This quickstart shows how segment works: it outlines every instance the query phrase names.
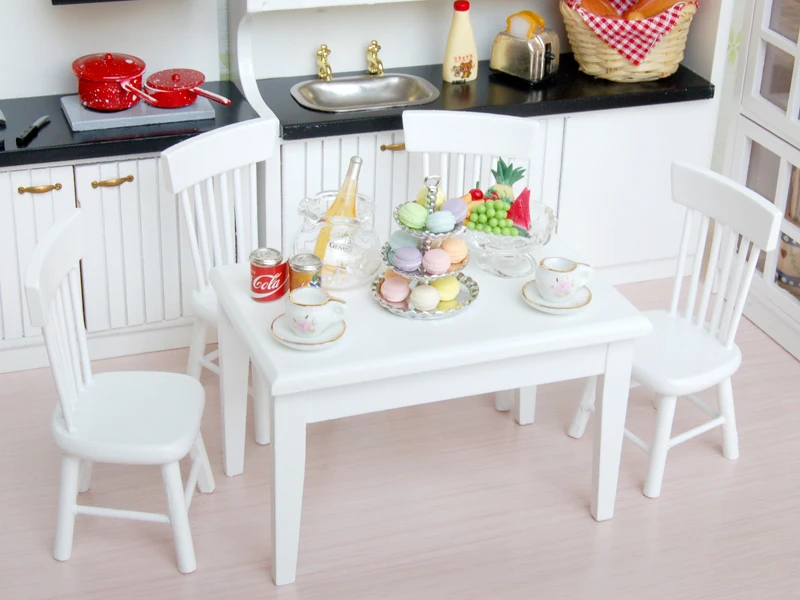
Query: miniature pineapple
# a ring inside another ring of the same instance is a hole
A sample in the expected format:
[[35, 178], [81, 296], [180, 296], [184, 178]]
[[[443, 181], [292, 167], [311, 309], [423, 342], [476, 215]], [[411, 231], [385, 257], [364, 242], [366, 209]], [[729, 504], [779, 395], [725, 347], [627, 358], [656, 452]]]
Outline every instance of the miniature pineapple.
[[491, 171], [497, 183], [489, 188], [487, 195], [493, 193], [496, 197], [509, 203], [513, 203], [515, 199], [513, 189], [513, 185], [524, 178], [525, 168], [515, 168], [513, 164], [506, 164], [502, 158], [498, 158], [497, 169]]

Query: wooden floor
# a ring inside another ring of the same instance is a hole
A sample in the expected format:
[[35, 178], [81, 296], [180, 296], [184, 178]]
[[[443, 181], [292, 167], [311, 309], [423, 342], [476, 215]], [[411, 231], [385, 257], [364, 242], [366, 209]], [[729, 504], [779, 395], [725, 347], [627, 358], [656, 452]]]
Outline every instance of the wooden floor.
[[[536, 425], [522, 428], [494, 408], [490, 397], [478, 397], [311, 425], [297, 584], [276, 589], [270, 581], [268, 449], [248, 442], [245, 475], [229, 480], [220, 471], [219, 395], [214, 377], [204, 377], [208, 397], [203, 431], [218, 483], [214, 495], [196, 495], [190, 514], [198, 565], [196, 573], [183, 576], [177, 572], [169, 526], [78, 516], [72, 560], [60, 564], [51, 558], [60, 459], [48, 432], [55, 391], [48, 369], [0, 376], [0, 599], [73, 598], [107, 600], [114, 598], [183, 599], [431, 599], [789, 600], [800, 596], [800, 365], [749, 322], [743, 322], [738, 339], [745, 361], [734, 381], [741, 442], [741, 460], [730, 462], [721, 457], [719, 429], [676, 448], [669, 456], [662, 498], [648, 501], [641, 493], [646, 457], [630, 443], [624, 447], [615, 520], [598, 524], [588, 514], [592, 434], [577, 442], [564, 435], [580, 384], [573, 382], [541, 388]], [[129, 509], [165, 511], [159, 469], [98, 465], [91, 490], [80, 501]], [[184, 370], [186, 351], [173, 351], [97, 362], [95, 371], [139, 369]], [[649, 437], [654, 414], [644, 390], [636, 389], [629, 414], [628, 427]], [[658, 282], [621, 288], [641, 308], [660, 306], [667, 295], [664, 283]], [[676, 428], [690, 428], [703, 418], [685, 401], [676, 414]]]

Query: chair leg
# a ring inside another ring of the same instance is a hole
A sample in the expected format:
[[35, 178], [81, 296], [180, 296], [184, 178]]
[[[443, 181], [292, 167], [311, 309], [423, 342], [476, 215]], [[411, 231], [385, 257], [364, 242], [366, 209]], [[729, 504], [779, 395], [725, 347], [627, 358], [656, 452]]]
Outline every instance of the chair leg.
[[93, 464], [92, 461], [82, 460], [80, 465], [79, 482], [78, 493], [84, 493], [90, 490]]
[[717, 387], [717, 391], [720, 415], [724, 417], [725, 420], [722, 426], [723, 440], [723, 456], [730, 460], [735, 460], [739, 458], [739, 453], [738, 436], [734, 406], [732, 384], [731, 379], [727, 378], [719, 383]]
[[658, 498], [660, 495], [671, 434], [677, 398], [673, 396], [659, 396], [656, 423], [653, 439], [650, 449], [650, 458], [648, 471], [644, 487], [644, 495], [650, 498]]
[[266, 380], [259, 372], [255, 365], [251, 363], [253, 390], [254, 419], [255, 439], [258, 444], [262, 445], [266, 445], [270, 443], [270, 389]]
[[513, 405], [514, 418], [519, 425], [526, 425], [533, 424], [535, 419], [536, 398], [537, 386], [529, 386], [515, 390]]
[[572, 421], [567, 431], [568, 435], [576, 439], [580, 439], [585, 433], [590, 417], [595, 405], [596, 398], [597, 376], [593, 376], [586, 379], [579, 404]]
[[193, 324], [190, 341], [188, 364], [187, 365], [187, 374], [192, 377], [199, 380], [202, 369], [201, 361], [205, 354], [206, 341], [207, 337], [207, 325], [196, 317]]
[[199, 471], [197, 481], [197, 489], [202, 493], [212, 493], [215, 489], [215, 481], [208, 456], [206, 451], [201, 433], [198, 433], [196, 441], [190, 452], [192, 462], [200, 461]]
[[497, 411], [504, 412], [510, 411], [513, 405], [517, 390], [513, 389], [511, 390], [506, 390], [495, 393], [495, 407]]
[[185, 501], [179, 463], [174, 462], [161, 466], [162, 477], [166, 492], [169, 517], [173, 530], [175, 549], [177, 558], [178, 570], [182, 573], [190, 573], [196, 571], [196, 562], [191, 533]]
[[54, 547], [54, 559], [61, 561], [66, 561], [71, 557], [76, 509], [76, 502], [78, 491], [80, 472], [80, 459], [64, 455], [62, 459], [61, 479], [59, 497], [55, 540]]

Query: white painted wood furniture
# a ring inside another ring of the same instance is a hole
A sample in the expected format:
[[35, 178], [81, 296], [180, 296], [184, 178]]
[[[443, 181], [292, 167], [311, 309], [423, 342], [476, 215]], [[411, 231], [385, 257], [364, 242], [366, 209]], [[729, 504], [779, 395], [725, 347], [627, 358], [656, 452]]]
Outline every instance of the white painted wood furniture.
[[[75, 516], [79, 514], [172, 524], [179, 572], [189, 573], [197, 569], [187, 512], [196, 486], [203, 493], [213, 492], [215, 483], [200, 431], [205, 398], [203, 388], [196, 380], [184, 375], [160, 372], [123, 372], [92, 375], [82, 314], [78, 264], [85, 252], [87, 232], [83, 210], [72, 209], [50, 227], [32, 254], [25, 281], [30, 322], [42, 328], [58, 396], [58, 404], [53, 414], [51, 429], [55, 442], [63, 454], [54, 557], [61, 561], [69, 560], [72, 550]], [[92, 466], [96, 462], [129, 465], [160, 465], [167, 497], [168, 515], [82, 505], [77, 503], [77, 494], [89, 490]], [[192, 466], [184, 489], [178, 462], [191, 452]]]
[[[295, 581], [305, 466], [306, 424], [508, 389], [596, 375], [604, 375], [596, 425], [590, 508], [595, 520], [609, 520], [613, 515], [634, 340], [650, 332], [650, 323], [602, 277], [593, 283], [593, 302], [588, 310], [567, 320], [535, 312], [521, 297], [522, 282], [491, 277], [470, 266], [469, 273], [480, 284], [480, 296], [474, 305], [457, 317], [436, 322], [411, 321], [386, 313], [364, 288], [339, 294], [348, 302], [347, 332], [336, 347], [320, 352], [303, 353], [285, 348], [270, 335], [270, 324], [285, 310], [282, 302], [259, 304], [249, 297], [249, 271], [244, 264], [213, 268], [210, 278], [219, 302], [219, 344], [225, 474], [232, 476], [243, 473], [248, 358], [265, 377], [271, 397], [272, 578], [278, 586]], [[541, 253], [569, 256], [572, 251], [556, 237]], [[500, 313], [515, 327], [499, 328], [495, 325]]]
[[757, 272], [744, 314], [794, 356], [800, 360], [800, 119], [800, 50], [798, 46], [800, 35], [800, 7], [795, 0], [747, 0], [738, 72], [734, 94], [738, 115], [731, 123], [725, 173], [771, 201], [784, 215], [778, 247], [765, 255], [757, 267]]
[[[187, 369], [187, 374], [198, 380], [203, 368], [219, 373], [216, 361], [218, 352], [205, 353], [209, 329], [215, 330], [217, 323], [217, 300], [209, 281], [209, 270], [216, 266], [249, 262], [249, 255], [258, 245], [257, 166], [270, 158], [276, 145], [275, 123], [268, 119], [256, 119], [208, 132], [175, 145], [161, 154], [161, 167], [167, 187], [171, 193], [178, 195], [186, 228], [197, 287], [191, 294], [194, 318]], [[261, 444], [269, 443], [268, 418], [265, 405], [255, 402], [256, 441]], [[244, 187], [250, 190], [245, 196]]]
[[[636, 342], [633, 359], [632, 380], [656, 392], [657, 415], [654, 436], [650, 445], [626, 429], [626, 437], [651, 456], [644, 491], [646, 497], [655, 498], [660, 495], [668, 450], [715, 427], [723, 427], [723, 456], [731, 460], [738, 459], [739, 453], [731, 378], [741, 365], [742, 355], [734, 341], [744, 306], [761, 252], [776, 249], [782, 214], [761, 196], [716, 173], [676, 162], [672, 171], [672, 190], [674, 201], [687, 209], [673, 294], [669, 311], [646, 312], [654, 332]], [[709, 416], [711, 420], [688, 431], [672, 436], [672, 428], [677, 397], [685, 397]], [[690, 276], [688, 293], [681, 308], [684, 273], [693, 223], [697, 220], [701, 223], [695, 256], [703, 256], [706, 237], [713, 220], [713, 237], [707, 252], [707, 270], [701, 281], [704, 262], [697, 260]], [[569, 430], [569, 436], [582, 437], [594, 406], [596, 380], [592, 378], [587, 382], [581, 402]], [[712, 409], [694, 394], [716, 386], [719, 410]]]
[[[403, 131], [406, 151], [421, 154], [423, 178], [435, 172], [443, 177], [441, 188], [448, 197], [461, 196], [475, 186], [477, 182], [483, 182], [482, 189], [487, 189], [493, 180], [490, 173], [500, 156], [509, 164], [530, 166], [538, 158], [546, 155], [543, 135], [547, 130], [541, 121], [498, 115], [465, 112], [415, 110], [403, 112]], [[507, 390], [496, 393], [496, 407], [503, 412], [513, 409], [515, 420], [520, 424], [532, 424], [534, 419], [536, 387], [519, 390]], [[543, 202], [541, 187], [532, 184], [532, 201]], [[530, 180], [530, 175], [515, 185], [514, 192], [518, 195]], [[436, 166], [432, 172], [431, 162]]]

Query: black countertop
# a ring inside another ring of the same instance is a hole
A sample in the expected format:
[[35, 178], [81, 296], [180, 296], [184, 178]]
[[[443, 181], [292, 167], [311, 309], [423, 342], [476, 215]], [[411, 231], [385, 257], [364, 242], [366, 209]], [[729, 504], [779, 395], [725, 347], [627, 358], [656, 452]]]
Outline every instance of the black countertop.
[[[7, 123], [6, 128], [0, 128], [0, 138], [5, 140], [5, 151], [0, 151], [0, 167], [100, 158], [160, 152], [179, 142], [194, 136], [217, 128], [255, 118], [258, 116], [232, 82], [208, 82], [202, 87], [231, 99], [232, 105], [226, 106], [213, 102], [217, 118], [197, 121], [120, 128], [81, 132], [72, 132], [60, 104], [60, 98], [66, 94], [5, 100], [0, 99], [0, 109], [5, 115]], [[45, 114], [50, 115], [51, 121], [26, 148], [17, 148], [15, 138], [35, 120]]]
[[[309, 76], [267, 79], [257, 82], [263, 99], [280, 121], [283, 140], [292, 140], [402, 129], [402, 110], [426, 109], [431, 110], [462, 110], [529, 117], [709, 99], [714, 97], [714, 85], [683, 66], [671, 77], [652, 82], [638, 83], [615, 83], [594, 78], [580, 72], [572, 54], [562, 54], [559, 71], [551, 80], [532, 87], [502, 75], [492, 74], [487, 61], [480, 61], [478, 80], [465, 84], [449, 84], [442, 81], [440, 64], [392, 69], [386, 71], [411, 74], [427, 79], [440, 90], [440, 97], [432, 103], [415, 107], [348, 113], [327, 113], [310, 110], [299, 105], [289, 94], [294, 84], [313, 78]], [[364, 72], [334, 73], [334, 77], [363, 74]]]

